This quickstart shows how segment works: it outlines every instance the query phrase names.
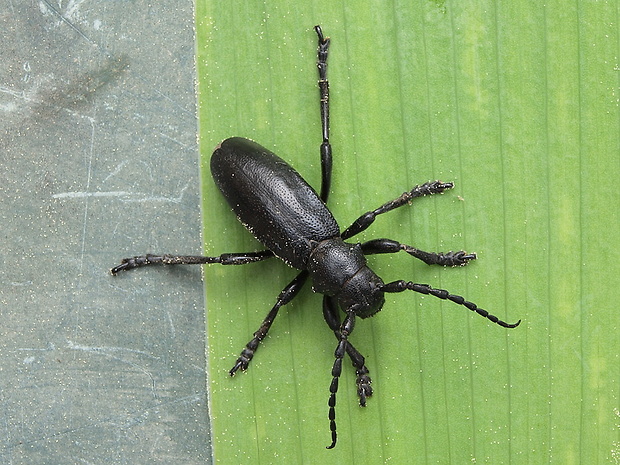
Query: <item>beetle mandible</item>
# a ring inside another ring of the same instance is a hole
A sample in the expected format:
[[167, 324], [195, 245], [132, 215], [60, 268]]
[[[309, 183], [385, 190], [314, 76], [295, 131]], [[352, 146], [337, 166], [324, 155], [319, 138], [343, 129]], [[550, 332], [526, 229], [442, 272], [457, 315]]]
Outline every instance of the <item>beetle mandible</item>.
[[[187, 264], [204, 264], [241, 265], [277, 257], [301, 272], [280, 292], [275, 303], [229, 372], [232, 377], [238, 370], [246, 370], [260, 343], [266, 336], [280, 308], [290, 302], [300, 291], [307, 279], [311, 278], [314, 292], [323, 294], [323, 316], [338, 341], [335, 349], [331, 383], [329, 387], [328, 413], [331, 435], [330, 449], [335, 447], [337, 439], [335, 405], [343, 359], [347, 353], [356, 371], [357, 392], [361, 406], [366, 406], [366, 399], [372, 395], [371, 379], [363, 355], [348, 341], [357, 317], [366, 319], [380, 311], [384, 303], [384, 293], [398, 293], [407, 290], [430, 295], [459, 304], [505, 328], [515, 328], [520, 322], [509, 324], [460, 296], [428, 285], [399, 280], [387, 284], [368, 267], [365, 255], [404, 252], [430, 265], [461, 266], [476, 258], [475, 254], [462, 251], [442, 253], [426, 252], [390, 239], [376, 239], [361, 243], [344, 242], [365, 230], [373, 223], [376, 217], [409, 203], [416, 198], [441, 193], [454, 186], [451, 182], [432, 181], [419, 185], [375, 209], [363, 214], [342, 232], [326, 204], [330, 192], [332, 164], [332, 150], [329, 139], [329, 84], [327, 78], [327, 62], [330, 39], [324, 36], [320, 26], [315, 26], [318, 42], [318, 67], [322, 137], [320, 148], [322, 178], [320, 195], [289, 165], [275, 154], [249, 139], [234, 137], [225, 140], [216, 147], [211, 158], [211, 171], [215, 182], [241, 223], [265, 246], [266, 250], [243, 253], [227, 253], [217, 256], [146, 255], [123, 259], [121, 264], [111, 269], [112, 274], [139, 267], [156, 264], [172, 265]], [[344, 313], [344, 320], [340, 316], [338, 306]]]

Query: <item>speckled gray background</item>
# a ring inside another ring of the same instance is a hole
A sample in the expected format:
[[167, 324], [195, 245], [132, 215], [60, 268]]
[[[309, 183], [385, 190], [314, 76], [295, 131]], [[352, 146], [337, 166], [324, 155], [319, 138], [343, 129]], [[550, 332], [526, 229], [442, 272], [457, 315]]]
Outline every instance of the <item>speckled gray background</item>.
[[113, 277], [107, 272], [121, 257], [148, 252], [197, 253], [201, 251], [197, 135], [196, 129], [193, 1], [44, 0], [40, 1], [2, 0], [0, 11], [0, 259], [0, 463], [5, 464], [158, 464], [202, 464], [211, 460], [205, 382], [204, 299], [200, 268], [146, 269]]

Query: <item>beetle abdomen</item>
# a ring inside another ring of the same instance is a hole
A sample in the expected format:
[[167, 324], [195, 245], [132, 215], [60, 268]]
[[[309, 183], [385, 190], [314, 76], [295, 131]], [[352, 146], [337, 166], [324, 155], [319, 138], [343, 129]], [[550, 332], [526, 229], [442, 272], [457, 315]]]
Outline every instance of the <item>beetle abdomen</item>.
[[215, 150], [211, 159], [211, 170], [214, 180], [242, 224], [263, 244], [290, 265], [304, 270], [311, 248], [311, 241], [319, 242], [328, 238], [339, 236], [339, 227], [333, 216], [314, 190], [294, 169], [278, 156], [256, 143], [247, 139], [235, 137], [224, 140]]

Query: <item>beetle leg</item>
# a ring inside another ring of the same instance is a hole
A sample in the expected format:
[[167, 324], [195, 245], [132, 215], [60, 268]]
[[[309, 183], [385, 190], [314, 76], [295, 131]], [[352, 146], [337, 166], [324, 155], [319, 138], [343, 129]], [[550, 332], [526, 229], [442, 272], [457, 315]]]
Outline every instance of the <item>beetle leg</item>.
[[414, 187], [411, 191], [405, 192], [397, 198], [384, 204], [373, 211], [369, 211], [362, 215], [340, 235], [345, 240], [367, 229], [374, 221], [378, 215], [388, 212], [409, 203], [413, 199], [429, 195], [443, 193], [444, 191], [453, 187], [453, 183], [449, 182], [444, 183], [440, 181], [432, 181]]
[[[365, 358], [351, 343], [347, 341], [346, 350], [356, 371], [356, 378], [357, 392], [359, 399], [360, 406], [366, 406], [366, 399], [372, 395], [371, 379], [369, 376], [369, 371], [365, 364]], [[328, 325], [339, 341], [341, 337], [340, 330], [341, 321], [339, 315], [339, 310], [335, 299], [328, 296], [324, 296], [323, 303], [323, 315]]]
[[520, 324], [521, 320], [513, 324], [506, 323], [475, 304], [465, 300], [462, 296], [450, 294], [447, 290], [433, 288], [426, 284], [421, 284], [399, 280], [384, 285], [381, 289], [384, 292], [395, 293], [402, 292], [406, 290], [411, 290], [422, 294], [431, 295], [444, 300], [449, 300], [457, 304], [461, 305], [499, 325], [506, 328], [514, 328]]
[[321, 29], [318, 25], [314, 27], [318, 37], [318, 50], [317, 65], [319, 76], [318, 84], [320, 93], [320, 108], [322, 131], [322, 143], [320, 147], [322, 175], [322, 181], [320, 194], [320, 198], [326, 203], [328, 198], [331, 183], [332, 161], [332, 149], [329, 140], [329, 83], [327, 79], [327, 62], [330, 39], [324, 37]]
[[376, 239], [361, 244], [362, 251], [365, 255], [389, 253], [396, 253], [400, 251], [405, 251], [410, 255], [421, 260], [429, 265], [456, 266], [464, 266], [471, 260], [476, 259], [476, 254], [462, 251], [442, 253], [426, 252], [408, 245], [399, 243], [396, 241], [388, 239]]
[[161, 255], [150, 254], [122, 259], [121, 264], [111, 269], [110, 272], [114, 275], [121, 271], [129, 270], [134, 268], [157, 264], [166, 265], [172, 265], [209, 264], [216, 263], [224, 265], [241, 265], [255, 262], [267, 259], [274, 256], [273, 252], [269, 250], [264, 251], [241, 253], [228, 253], [213, 257], [203, 256], [178, 256], [165, 254]]
[[280, 308], [290, 302], [302, 288], [308, 276], [308, 271], [302, 271], [282, 290], [277, 299], [276, 303], [265, 318], [258, 330], [254, 333], [253, 338], [246, 345], [229, 374], [233, 376], [239, 369], [246, 370], [256, 351], [260, 342], [265, 338], [271, 326], [277, 315]]

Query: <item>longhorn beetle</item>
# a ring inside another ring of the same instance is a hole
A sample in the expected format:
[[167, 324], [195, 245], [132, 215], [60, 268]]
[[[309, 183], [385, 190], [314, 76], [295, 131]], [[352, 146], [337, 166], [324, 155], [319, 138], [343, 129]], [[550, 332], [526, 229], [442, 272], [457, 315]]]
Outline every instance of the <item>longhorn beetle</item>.
[[[320, 26], [315, 26], [318, 42], [318, 66], [322, 133], [320, 149], [322, 176], [320, 195], [288, 164], [269, 150], [248, 139], [236, 137], [226, 139], [217, 146], [212, 154], [210, 167], [215, 182], [239, 220], [267, 249], [244, 253], [227, 253], [214, 257], [200, 256], [146, 255], [123, 259], [121, 264], [111, 269], [112, 274], [139, 267], [156, 264], [172, 265], [187, 264], [201, 264], [242, 265], [276, 257], [301, 271], [280, 293], [275, 303], [229, 372], [232, 377], [238, 370], [246, 370], [260, 343], [266, 336], [280, 308], [290, 302], [300, 291], [307, 279], [311, 278], [314, 292], [323, 294], [323, 316], [338, 341], [331, 373], [332, 379], [329, 388], [328, 413], [332, 442], [327, 448], [333, 448], [337, 441], [335, 405], [343, 359], [347, 353], [356, 371], [357, 392], [360, 405], [364, 406], [373, 392], [365, 359], [348, 339], [354, 328], [356, 317], [367, 318], [380, 311], [385, 301], [384, 293], [398, 293], [407, 290], [430, 295], [459, 304], [505, 328], [515, 328], [520, 322], [509, 324], [460, 296], [428, 285], [399, 280], [385, 284], [367, 265], [365, 255], [404, 252], [430, 265], [461, 266], [476, 258], [475, 254], [462, 251], [442, 253], [426, 252], [390, 239], [377, 239], [355, 244], [344, 241], [367, 229], [377, 217], [423, 196], [442, 193], [454, 185], [450, 182], [432, 181], [419, 185], [375, 209], [363, 214], [342, 232], [326, 204], [330, 192], [332, 164], [332, 150], [329, 139], [329, 86], [327, 78], [327, 62], [330, 39], [324, 36]], [[338, 307], [346, 314], [341, 321]]]

